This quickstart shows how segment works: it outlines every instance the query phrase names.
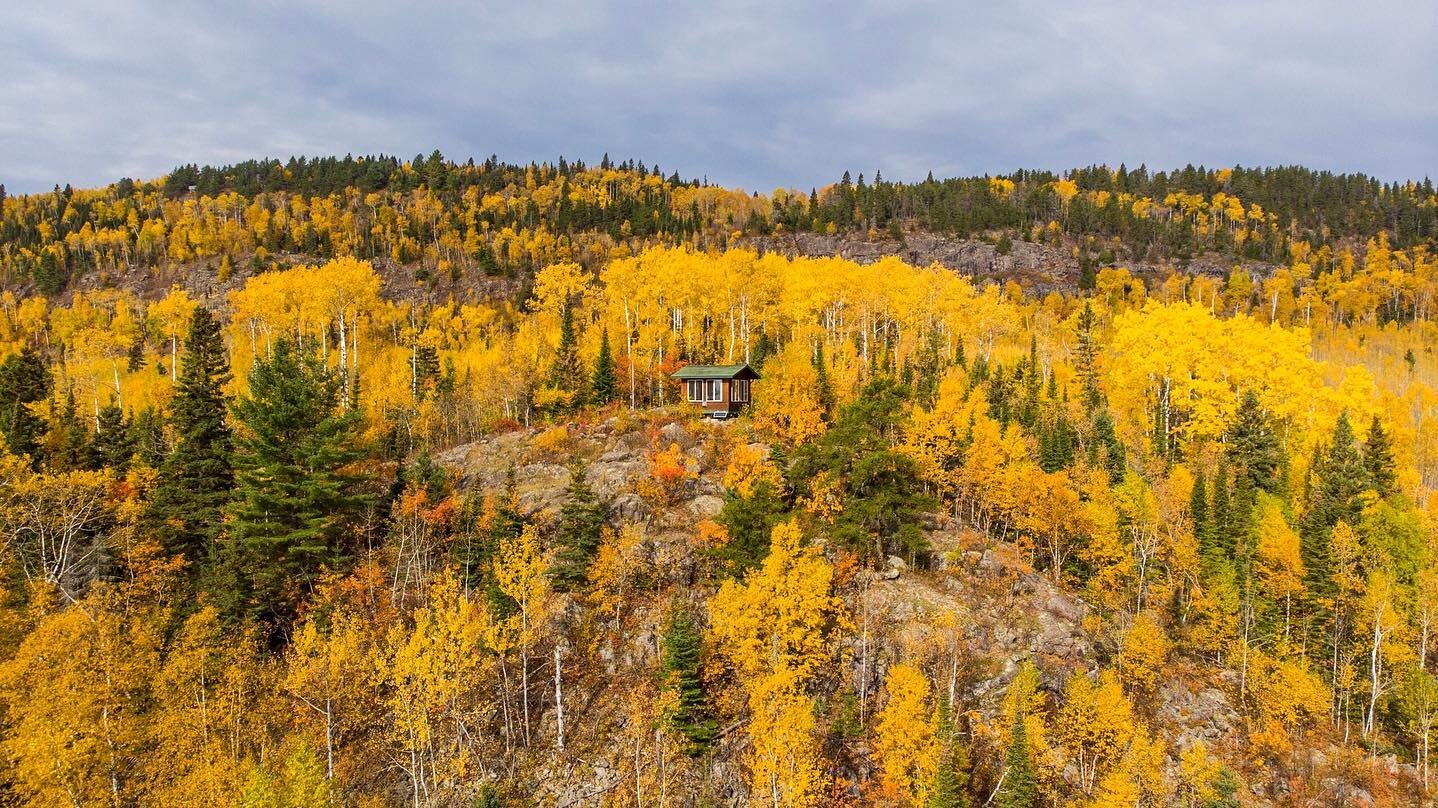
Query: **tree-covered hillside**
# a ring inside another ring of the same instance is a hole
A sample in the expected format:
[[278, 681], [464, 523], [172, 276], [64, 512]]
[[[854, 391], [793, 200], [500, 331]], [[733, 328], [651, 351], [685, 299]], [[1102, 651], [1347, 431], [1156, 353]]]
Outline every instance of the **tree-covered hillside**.
[[486, 277], [524, 275], [555, 261], [577, 261], [591, 269], [654, 245], [728, 246], [737, 238], [808, 232], [899, 239], [909, 232], [927, 232], [1007, 244], [1022, 240], [1051, 242], [1078, 256], [1087, 284], [1092, 267], [1119, 262], [1179, 263], [1205, 254], [1281, 263], [1295, 241], [1321, 248], [1359, 245], [1385, 231], [1394, 247], [1431, 246], [1438, 233], [1438, 201], [1431, 182], [1397, 184], [1300, 168], [1152, 171], [1098, 166], [1066, 172], [1018, 171], [1011, 175], [895, 183], [860, 174], [819, 189], [752, 194], [680, 178], [638, 161], [512, 165], [497, 161], [452, 163], [436, 152], [407, 161], [385, 156], [254, 161], [224, 167], [183, 166], [156, 182], [121, 181], [99, 190], [56, 189], [51, 193], [6, 198], [0, 187], [0, 277], [9, 285], [55, 295], [78, 277], [173, 270], [229, 273], [352, 255], [411, 268], [421, 281], [463, 287]]
[[[758, 196], [668, 177], [638, 165], [455, 165], [434, 159], [327, 160], [182, 169], [162, 181], [5, 199], [0, 337], [0, 801], [21, 805], [746, 805], [1077, 806], [1408, 805], [1428, 800], [1438, 671], [1430, 635], [1438, 596], [1438, 259], [1432, 254], [1434, 191], [1294, 170], [1081, 171], [900, 185], [857, 179], [807, 193]], [[1051, 290], [884, 257], [871, 263], [750, 250], [748, 238], [830, 231], [886, 248], [929, 228], [984, 239], [998, 252], [1027, 240], [1079, 262], [1082, 284]], [[760, 373], [739, 419], [706, 422], [671, 375], [683, 365], [743, 362]], [[433, 285], [513, 275], [504, 295], [442, 298], [394, 291], [396, 267]], [[1199, 254], [1235, 267], [1221, 276], [1183, 270]], [[227, 276], [196, 296], [189, 272]]]

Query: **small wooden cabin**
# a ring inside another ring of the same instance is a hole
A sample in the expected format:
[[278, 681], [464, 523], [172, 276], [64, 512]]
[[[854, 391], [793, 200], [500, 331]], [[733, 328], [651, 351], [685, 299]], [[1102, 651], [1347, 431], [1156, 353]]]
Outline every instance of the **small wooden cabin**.
[[726, 419], [739, 413], [751, 400], [751, 382], [761, 378], [746, 362], [734, 365], [687, 365], [674, 373], [673, 378], [681, 381], [686, 400], [703, 408], [704, 416], [719, 419]]

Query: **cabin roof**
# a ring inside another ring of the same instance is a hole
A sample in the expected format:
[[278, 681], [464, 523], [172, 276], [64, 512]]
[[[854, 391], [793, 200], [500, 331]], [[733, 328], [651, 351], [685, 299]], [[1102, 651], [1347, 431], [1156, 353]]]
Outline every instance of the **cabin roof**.
[[758, 374], [746, 362], [732, 365], [686, 365], [672, 374], [673, 378], [681, 380], [700, 379], [717, 379], [758, 378]]

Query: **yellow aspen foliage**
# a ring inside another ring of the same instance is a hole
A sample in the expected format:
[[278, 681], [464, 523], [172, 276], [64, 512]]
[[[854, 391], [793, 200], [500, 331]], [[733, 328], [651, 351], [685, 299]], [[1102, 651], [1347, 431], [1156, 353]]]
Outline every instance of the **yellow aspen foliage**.
[[160, 622], [156, 611], [148, 608], [130, 609], [121, 594], [108, 590], [87, 596], [81, 608], [56, 609], [41, 619], [10, 660], [0, 667], [0, 693], [8, 721], [3, 745], [12, 789], [21, 800], [30, 805], [104, 805], [143, 802], [144, 771], [132, 764], [143, 757], [149, 737], [143, 719], [148, 686], [159, 664]]
[[725, 471], [723, 484], [725, 488], [742, 497], [749, 497], [753, 492], [755, 484], [767, 483], [775, 494], [780, 494], [783, 483], [782, 476], [777, 466], [768, 459], [767, 453], [760, 445], [745, 445], [735, 447]]
[[1199, 808], [1209, 804], [1218, 797], [1217, 783], [1223, 769], [1221, 761], [1214, 757], [1203, 740], [1197, 740], [1182, 750], [1179, 760], [1180, 783], [1178, 795], [1183, 805], [1189, 808]]
[[828, 469], [818, 472], [810, 481], [808, 493], [797, 498], [797, 503], [804, 512], [827, 524], [832, 524], [835, 517], [843, 512], [843, 500], [842, 483]]
[[768, 675], [755, 684], [750, 697], [751, 714], [749, 732], [752, 746], [747, 757], [751, 802], [780, 808], [803, 808], [822, 804], [827, 782], [817, 735], [813, 700], [803, 693], [791, 670]]
[[754, 405], [752, 409], [755, 426], [775, 436], [780, 441], [791, 446], [809, 442], [826, 431], [822, 407], [818, 397], [819, 380], [807, 345], [798, 339], [790, 342], [778, 355], [771, 358], [765, 364], [764, 378], [753, 384]]
[[[400, 623], [392, 627], [387, 639], [383, 671], [389, 694], [386, 706], [393, 719], [387, 735], [398, 761], [417, 793], [456, 788], [472, 770], [467, 724], [478, 711], [483, 657], [476, 653], [487, 618], [482, 614], [486, 606], [460, 589], [457, 575], [449, 569], [432, 585], [430, 605], [416, 612], [412, 630]], [[521, 605], [521, 613], [534, 608], [534, 600]]]
[[937, 724], [931, 700], [931, 689], [928, 679], [917, 667], [907, 664], [890, 666], [885, 682], [886, 702], [878, 716], [873, 754], [878, 763], [885, 800], [897, 805], [924, 805], [937, 770], [940, 747], [937, 737]]
[[1088, 804], [1092, 808], [1130, 808], [1134, 806], [1156, 806], [1165, 804], [1168, 790], [1163, 775], [1164, 751], [1162, 743], [1151, 737], [1144, 726], [1139, 725], [1117, 765], [1112, 768], [1100, 779], [1093, 798]]
[[[606, 527], [594, 560], [587, 571], [590, 588], [589, 599], [600, 617], [618, 619], [628, 598], [634, 594], [635, 588], [648, 571], [646, 547], [647, 538], [641, 525], [629, 523], [616, 531]], [[713, 525], [722, 531], [722, 527]]]
[[1250, 740], [1258, 754], [1275, 757], [1285, 754], [1292, 748], [1292, 735], [1314, 723], [1327, 714], [1332, 699], [1330, 691], [1317, 676], [1299, 661], [1277, 659], [1258, 649], [1249, 650], [1247, 693], [1252, 712], [1249, 728]]
[[794, 520], [773, 527], [770, 552], [760, 567], [748, 573], [742, 583], [726, 580], [710, 601], [710, 641], [746, 682], [752, 682], [773, 674], [784, 674], [798, 681], [805, 681], [836, 654], [836, 635], [848, 622], [842, 603], [832, 592], [834, 570], [815, 545], [804, 546], [802, 531]]
[[322, 630], [314, 620], [308, 620], [297, 630], [292, 641], [281, 687], [296, 703], [296, 717], [300, 725], [312, 727], [318, 749], [324, 755], [327, 776], [333, 778], [345, 765], [340, 750], [362, 722], [361, 716], [372, 704], [370, 700], [373, 689], [368, 681], [372, 673], [369, 643], [364, 626], [348, 614], [335, 614], [330, 617], [328, 630]]
[[1113, 670], [1105, 670], [1096, 685], [1085, 673], [1076, 673], [1065, 687], [1063, 703], [1056, 716], [1055, 736], [1076, 766], [1080, 789], [1087, 795], [1091, 795], [1100, 779], [1121, 756], [1133, 737], [1136, 725], [1133, 707], [1123, 692]]
[[314, 808], [336, 804], [334, 790], [315, 751], [308, 744], [300, 743], [290, 750], [279, 763], [277, 772], [258, 764], [251, 767], [238, 794], [239, 808]]
[[1119, 676], [1124, 685], [1136, 694], [1146, 696], [1152, 693], [1162, 672], [1169, 653], [1170, 643], [1168, 637], [1149, 612], [1145, 611], [1135, 616], [1131, 626], [1125, 635], [1117, 662]]
[[263, 672], [250, 637], [241, 632], [231, 638], [214, 607], [205, 607], [185, 620], [167, 652], [164, 663], [154, 679], [148, 723], [154, 738], [154, 759], [158, 765], [152, 773], [153, 789], [148, 800], [156, 806], [183, 806], [224, 801], [239, 788], [245, 757], [258, 752], [266, 723], [274, 719], [268, 712], [272, 682]]
[[1292, 608], [1295, 597], [1301, 596], [1305, 592], [1304, 581], [1305, 572], [1300, 550], [1300, 537], [1289, 525], [1283, 513], [1281, 502], [1275, 497], [1261, 492], [1256, 507], [1256, 562], [1257, 573], [1265, 592], [1276, 601], [1282, 604], [1284, 619], [1283, 638], [1287, 640], [1292, 619]]

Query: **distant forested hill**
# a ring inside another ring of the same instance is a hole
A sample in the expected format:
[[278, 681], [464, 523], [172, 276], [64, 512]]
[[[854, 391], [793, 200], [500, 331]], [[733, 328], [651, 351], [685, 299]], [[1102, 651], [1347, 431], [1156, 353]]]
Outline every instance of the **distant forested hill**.
[[915, 232], [986, 241], [1005, 253], [1018, 241], [1044, 242], [1077, 262], [1084, 285], [1091, 285], [1095, 267], [1117, 263], [1183, 262], [1200, 257], [1284, 263], [1295, 241], [1316, 249], [1363, 244], [1383, 231], [1397, 249], [1432, 244], [1438, 236], [1438, 200], [1431, 182], [1386, 183], [1358, 174], [1336, 174], [1301, 168], [1186, 168], [1170, 172], [1095, 166], [1059, 174], [1043, 171], [906, 183], [849, 174], [823, 188], [752, 193], [690, 180], [638, 161], [509, 165], [495, 159], [454, 163], [437, 152], [407, 160], [387, 156], [248, 161], [224, 167], [185, 165], [154, 181], [124, 179], [98, 190], [56, 186], [53, 192], [7, 198], [0, 187], [0, 280], [7, 286], [53, 295], [85, 275], [169, 271], [255, 271], [350, 255], [408, 269], [419, 283], [465, 285], [486, 278], [527, 278], [536, 268], [564, 260], [591, 268], [654, 245], [729, 246], [739, 239], [812, 233], [852, 239], [901, 240]]

